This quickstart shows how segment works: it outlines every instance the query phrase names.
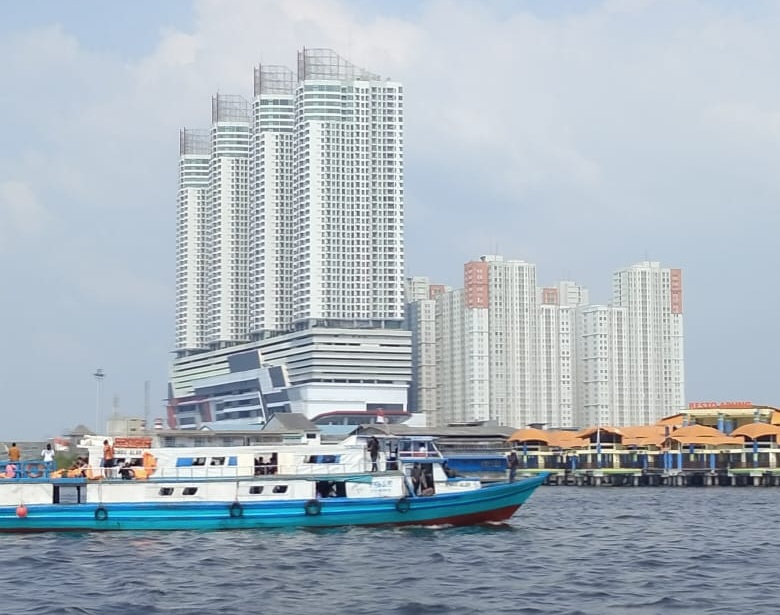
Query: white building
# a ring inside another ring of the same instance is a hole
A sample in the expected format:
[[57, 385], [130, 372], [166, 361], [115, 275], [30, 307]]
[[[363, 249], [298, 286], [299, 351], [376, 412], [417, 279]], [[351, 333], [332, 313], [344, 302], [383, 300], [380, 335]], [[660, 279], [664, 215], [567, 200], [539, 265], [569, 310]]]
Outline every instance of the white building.
[[413, 377], [409, 392], [409, 412], [435, 413], [436, 405], [436, 391], [437, 387], [436, 368], [436, 297], [452, 289], [440, 284], [431, 284], [427, 277], [413, 277], [407, 279], [405, 295], [407, 299], [406, 312], [406, 329], [411, 332], [412, 346], [412, 371]]
[[577, 374], [576, 407], [574, 426], [581, 427], [599, 425], [615, 425], [639, 424], [626, 415], [629, 388], [628, 371], [629, 350], [627, 343], [628, 327], [627, 314], [625, 308], [603, 305], [582, 306], [577, 312]]
[[[218, 384], [223, 388], [219, 394], [232, 394], [231, 401], [242, 392], [237, 385], [247, 380], [246, 373], [267, 366], [285, 366], [284, 374], [289, 383], [273, 383], [274, 387], [284, 388], [284, 395], [278, 398], [271, 396], [264, 399], [265, 418], [275, 403], [284, 404], [284, 411], [304, 414], [311, 419], [329, 412], [378, 411], [400, 412], [406, 409], [408, 388], [411, 377], [411, 334], [404, 329], [341, 327], [334, 320], [320, 325], [300, 328], [229, 348], [225, 348], [179, 357], [173, 361], [169, 389], [169, 425], [192, 425], [194, 417], [204, 415], [203, 404], [206, 400], [201, 392]], [[214, 411], [207, 420], [220, 421], [221, 415]], [[243, 357], [257, 355], [255, 363], [247, 364]], [[245, 391], [256, 395], [258, 389], [254, 385]], [[261, 416], [255, 413], [247, 418]]]
[[[172, 371], [172, 385], [181, 379], [188, 355], [272, 339], [282, 333], [322, 327], [355, 328], [359, 338], [367, 328], [400, 330], [404, 316], [403, 85], [359, 68], [327, 49], [305, 49], [298, 53], [297, 73], [282, 66], [259, 65], [254, 71], [254, 99], [220, 94], [213, 98], [211, 131], [182, 130], [177, 225], [177, 254], [176, 359]], [[382, 367], [364, 363], [365, 376], [349, 383], [356, 387], [383, 386]], [[368, 394], [360, 393], [351, 402], [346, 392], [330, 396], [334, 404], [359, 405]], [[408, 387], [408, 376], [392, 381], [392, 394], [376, 402], [396, 404], [398, 386]], [[306, 393], [313, 407], [327, 405], [326, 386], [319, 386], [318, 394]], [[306, 361], [329, 361], [325, 354], [313, 352]], [[410, 348], [407, 342], [402, 362], [410, 363]], [[316, 375], [318, 364], [308, 366]]]
[[[177, 280], [176, 349], [179, 355], [199, 349], [224, 347], [291, 327], [295, 323], [322, 320], [358, 320], [395, 326], [403, 320], [404, 302], [403, 86], [355, 66], [328, 49], [305, 49], [298, 53], [297, 74], [281, 66], [257, 66], [254, 77], [254, 100], [220, 94], [213, 98], [210, 149], [190, 138], [196, 131], [182, 131], [180, 186], [177, 222]], [[208, 154], [208, 182], [203, 173]]]
[[250, 123], [249, 102], [241, 97], [218, 94], [212, 98], [211, 154], [209, 173], [209, 202], [206, 223], [207, 304], [206, 343], [211, 347], [227, 346], [248, 340], [249, 316], [249, 281], [248, 277], [249, 247], [249, 167]]
[[624, 407], [625, 415], [615, 424], [650, 424], [685, 407], [684, 380], [682, 273], [680, 269], [662, 268], [659, 262], [644, 261], [615, 273], [613, 277], [613, 305], [626, 310], [629, 387], [628, 398]]
[[544, 422], [537, 403], [537, 298], [535, 266], [523, 261], [505, 260], [501, 257], [490, 255], [464, 265], [464, 290], [442, 294], [437, 300], [436, 323], [437, 407], [430, 424], [438, 425], [450, 422], [492, 420], [502, 425], [523, 426], [533, 422]]
[[540, 288], [538, 294], [539, 301], [537, 377], [538, 381], [538, 396], [536, 404], [542, 417], [542, 421], [547, 428], [563, 427], [570, 428], [578, 426], [575, 416], [577, 397], [577, 308], [587, 303], [588, 294], [587, 290], [573, 282], [563, 281], [556, 287]]
[[175, 347], [185, 352], [205, 347], [206, 343], [207, 270], [207, 216], [210, 211], [209, 194], [209, 169], [211, 154], [211, 136], [209, 131], [185, 129], [180, 133], [179, 189], [178, 194], [176, 228], [176, 278]]

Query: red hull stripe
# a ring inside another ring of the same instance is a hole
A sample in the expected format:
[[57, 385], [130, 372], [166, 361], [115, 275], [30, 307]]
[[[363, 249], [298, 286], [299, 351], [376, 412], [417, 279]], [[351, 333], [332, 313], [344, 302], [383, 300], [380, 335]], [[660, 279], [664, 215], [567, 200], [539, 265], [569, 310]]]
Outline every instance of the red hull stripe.
[[508, 507], [464, 515], [458, 515], [422, 521], [400, 523], [396, 525], [451, 525], [455, 526], [481, 524], [481, 523], [500, 522], [508, 520], [521, 505], [513, 505]]

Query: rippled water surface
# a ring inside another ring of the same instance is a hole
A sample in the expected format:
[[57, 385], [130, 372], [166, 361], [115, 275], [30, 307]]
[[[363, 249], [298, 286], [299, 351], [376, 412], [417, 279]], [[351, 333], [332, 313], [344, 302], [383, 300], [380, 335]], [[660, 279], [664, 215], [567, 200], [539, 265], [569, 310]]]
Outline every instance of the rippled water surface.
[[601, 488], [542, 487], [508, 525], [460, 529], [363, 529], [218, 532], [51, 534], [0, 537], [3, 558], [2, 611], [8, 613], [117, 615], [231, 613], [371, 614], [478, 613], [537, 614], [774, 613], [780, 610], [779, 558], [775, 527], [780, 488]]

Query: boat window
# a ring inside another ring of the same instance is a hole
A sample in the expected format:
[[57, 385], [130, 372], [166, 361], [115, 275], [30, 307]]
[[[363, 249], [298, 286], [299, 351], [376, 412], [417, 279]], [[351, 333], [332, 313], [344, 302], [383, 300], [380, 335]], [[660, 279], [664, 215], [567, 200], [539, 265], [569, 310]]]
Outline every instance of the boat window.
[[204, 457], [199, 457], [192, 460], [192, 466], [205, 466], [206, 462], [206, 458]]
[[288, 485], [275, 485], [273, 489], [273, 493], [286, 493], [288, 489]]
[[211, 464], [212, 466], [223, 465], [225, 464], [225, 457], [213, 457], [211, 460]]
[[173, 488], [167, 487], [162, 487], [164, 488], [160, 488], [159, 493], [160, 496], [169, 496], [173, 494]]
[[304, 461], [305, 463], [326, 464], [334, 464], [340, 462], [340, 455], [311, 455], [306, 457]]
[[316, 482], [316, 491], [320, 498], [337, 497], [346, 497], [346, 485], [344, 481], [334, 481], [325, 480]]
[[262, 494], [264, 487], [265, 486], [251, 486], [248, 492], [252, 495], [257, 495]]
[[191, 495], [195, 495], [197, 493], [198, 489], [197, 487], [185, 487], [183, 490], [183, 495], [187, 496]]

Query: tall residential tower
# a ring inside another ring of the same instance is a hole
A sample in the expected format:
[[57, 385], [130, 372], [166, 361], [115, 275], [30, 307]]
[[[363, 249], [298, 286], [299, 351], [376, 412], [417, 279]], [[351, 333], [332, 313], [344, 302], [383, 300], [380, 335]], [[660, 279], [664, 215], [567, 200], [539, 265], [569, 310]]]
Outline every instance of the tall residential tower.
[[411, 367], [411, 335], [403, 329], [404, 307], [404, 86], [358, 67], [328, 49], [304, 49], [298, 53], [296, 71], [276, 64], [255, 67], [252, 98], [219, 93], [213, 98], [211, 129], [181, 131], [177, 234], [176, 358], [172, 365], [170, 398], [171, 424], [177, 424], [178, 409], [190, 404], [198, 377], [240, 378], [240, 372], [228, 371], [228, 354], [260, 350], [262, 360], [289, 364], [292, 407], [307, 413], [378, 408], [404, 412]]
[[176, 349], [178, 354], [233, 345], [320, 320], [334, 320], [364, 326], [400, 326], [404, 310], [403, 85], [361, 69], [327, 49], [304, 49], [298, 53], [297, 73], [283, 66], [261, 65], [254, 70], [254, 99], [219, 94], [213, 98], [210, 137], [203, 131], [181, 131], [179, 199], [177, 217], [177, 278]]

